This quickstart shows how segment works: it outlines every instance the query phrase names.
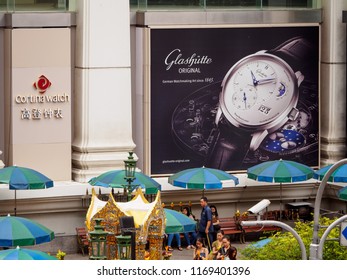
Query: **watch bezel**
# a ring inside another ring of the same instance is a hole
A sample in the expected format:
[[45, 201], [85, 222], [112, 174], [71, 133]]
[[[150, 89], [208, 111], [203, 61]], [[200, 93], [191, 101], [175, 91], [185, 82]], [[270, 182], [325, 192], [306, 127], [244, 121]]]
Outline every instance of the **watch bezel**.
[[[219, 99], [220, 108], [224, 116], [230, 123], [236, 127], [241, 128], [248, 131], [253, 131], [264, 130], [273, 131], [279, 128], [286, 123], [289, 114], [293, 108], [297, 105], [299, 97], [298, 82], [297, 77], [292, 69], [287, 62], [280, 58], [274, 55], [262, 52], [249, 55], [240, 60], [231, 67], [225, 76], [221, 84], [222, 88]], [[236, 73], [239, 67], [251, 61], [260, 59], [263, 60], [268, 60], [273, 61], [281, 66], [286, 69], [287, 73], [289, 73], [290, 77], [293, 82], [293, 94], [291, 99], [286, 109], [287, 110], [282, 111], [280, 115], [263, 124], [253, 125], [249, 125], [242, 123], [231, 114], [230, 114], [227, 106], [225, 102], [225, 88], [227, 84], [230, 80], [234, 73]]]

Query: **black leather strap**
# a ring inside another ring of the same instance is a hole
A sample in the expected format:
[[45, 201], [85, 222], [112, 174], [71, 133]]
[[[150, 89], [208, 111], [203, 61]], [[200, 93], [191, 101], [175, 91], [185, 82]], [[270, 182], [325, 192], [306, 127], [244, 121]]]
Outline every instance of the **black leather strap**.
[[240, 130], [234, 128], [229, 125], [223, 116], [219, 123], [214, 136], [214, 140], [210, 147], [207, 159], [205, 163], [205, 167], [215, 168], [223, 170], [234, 170], [242, 165], [243, 160], [247, 153], [251, 139], [251, 133]]
[[289, 64], [292, 68], [294, 72], [300, 71], [304, 74], [306, 74], [308, 66], [312, 65], [313, 61], [316, 57], [313, 51], [313, 44], [306, 39], [302, 37], [295, 37], [286, 41], [280, 45], [273, 49], [266, 52], [272, 54], [281, 58]]

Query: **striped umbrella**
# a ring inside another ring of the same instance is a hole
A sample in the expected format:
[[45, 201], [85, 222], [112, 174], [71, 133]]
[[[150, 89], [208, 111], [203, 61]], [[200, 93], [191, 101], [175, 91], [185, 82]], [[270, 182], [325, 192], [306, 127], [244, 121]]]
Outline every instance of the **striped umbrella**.
[[281, 219], [282, 201], [282, 183], [287, 183], [305, 181], [313, 178], [314, 174], [314, 170], [310, 167], [293, 161], [289, 161], [280, 159], [279, 160], [264, 162], [255, 166], [251, 167], [247, 170], [247, 177], [254, 180], [263, 182], [276, 183], [280, 183], [280, 217]]
[[41, 173], [35, 170], [29, 168], [16, 166], [11, 166], [0, 169], [0, 184], [9, 184], [9, 188], [13, 190], [34, 189], [43, 189], [53, 187], [53, 181]]
[[0, 217], [0, 246], [3, 247], [23, 246], [27, 246], [34, 245], [49, 242], [54, 239], [54, 232], [46, 227], [32, 220], [20, 217], [7, 215], [9, 216]]
[[174, 210], [168, 209], [164, 209], [164, 211], [166, 218], [166, 224], [165, 231], [167, 234], [172, 233], [177, 233], [192, 232], [196, 230], [196, 221], [195, 221], [184, 214], [180, 212]]
[[[328, 181], [332, 182], [347, 183], [347, 164], [344, 164], [336, 169], [331, 175], [328, 180]], [[320, 169], [315, 172], [314, 177], [315, 179], [322, 180], [325, 175], [332, 166], [332, 164], [331, 164]]]
[[217, 169], [201, 167], [202, 168], [193, 168], [184, 170], [177, 173], [169, 177], [168, 182], [173, 185], [179, 187], [189, 189], [203, 189], [201, 190], [210, 189], [221, 189], [223, 186], [223, 181], [232, 180], [236, 186], [239, 182], [238, 178], [224, 171]]
[[[125, 179], [125, 170], [112, 170], [114, 171], [109, 171], [102, 174], [89, 180], [89, 184], [94, 186], [98, 186], [114, 188], [124, 188], [129, 183]], [[161, 188], [160, 184], [150, 177], [140, 172], [135, 171], [135, 179], [131, 185], [135, 188], [140, 187], [145, 190], [145, 194], [156, 194]]]
[[41, 251], [29, 249], [21, 248], [18, 245], [16, 249], [9, 249], [1, 251], [0, 252], [0, 260], [57, 260], [57, 258]]
[[262, 163], [252, 167], [247, 170], [247, 174], [248, 178], [258, 181], [267, 182], [274, 182], [278, 183], [291, 182], [297, 182], [304, 181], [310, 179], [314, 176], [314, 170], [306, 165], [298, 163], [293, 161], [281, 160], [270, 161]]
[[53, 181], [41, 173], [33, 169], [28, 168], [24, 167], [14, 166], [11, 166], [0, 169], [0, 184], [9, 184], [9, 189], [15, 190], [15, 206], [14, 211], [16, 216], [16, 190], [43, 189], [53, 187]]

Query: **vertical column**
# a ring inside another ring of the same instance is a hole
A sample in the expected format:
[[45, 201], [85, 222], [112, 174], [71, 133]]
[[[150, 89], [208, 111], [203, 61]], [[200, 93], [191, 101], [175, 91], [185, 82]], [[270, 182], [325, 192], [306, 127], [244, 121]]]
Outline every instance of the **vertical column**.
[[342, 11], [347, 9], [347, 2], [343, 0], [330, 1], [328, 0], [322, 0], [322, 6], [324, 11], [322, 27], [321, 54], [321, 122], [321, 162], [322, 166], [335, 162], [342, 158], [346, 157], [346, 60], [345, 55], [346, 33], [346, 27], [342, 20]]
[[129, 0], [100, 0], [96, 1], [90, 0], [81, 0], [77, 2], [76, 55], [75, 81], [74, 132], [72, 160], [73, 167], [72, 172], [74, 181], [85, 182], [92, 177], [111, 169], [123, 169], [124, 164], [123, 160], [127, 158], [128, 151], [133, 150], [135, 146], [132, 136], [131, 89], [130, 44], [130, 21]]

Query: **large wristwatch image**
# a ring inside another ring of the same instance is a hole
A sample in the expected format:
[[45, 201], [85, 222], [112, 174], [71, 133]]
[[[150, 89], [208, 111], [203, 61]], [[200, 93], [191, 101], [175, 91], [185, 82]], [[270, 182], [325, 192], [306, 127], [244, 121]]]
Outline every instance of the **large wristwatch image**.
[[304, 79], [307, 67], [312, 61], [312, 46], [307, 40], [301, 37], [295, 37], [285, 42], [272, 50], [266, 51], [262, 50], [241, 59], [231, 67], [222, 81], [218, 107], [215, 118], [216, 132], [213, 142], [210, 147], [206, 165], [211, 167], [229, 170], [240, 165], [248, 151], [256, 151], [267, 136], [280, 128], [289, 121], [295, 121], [299, 115], [299, 111], [297, 107], [299, 98], [299, 88]]

